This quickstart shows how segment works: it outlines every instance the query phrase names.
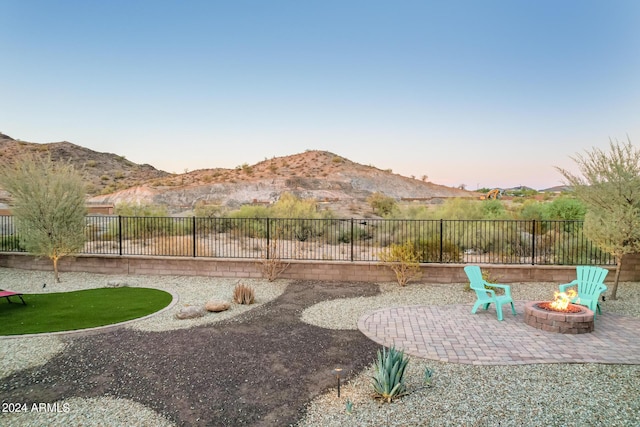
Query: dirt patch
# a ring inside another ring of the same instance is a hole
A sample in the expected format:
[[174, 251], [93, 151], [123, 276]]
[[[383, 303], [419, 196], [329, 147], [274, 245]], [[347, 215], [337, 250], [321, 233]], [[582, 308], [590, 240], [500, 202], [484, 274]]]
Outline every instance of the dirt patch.
[[119, 329], [99, 334], [72, 338], [68, 349], [45, 365], [11, 375], [0, 386], [0, 393], [5, 401], [28, 403], [51, 402], [65, 398], [109, 396], [132, 399], [163, 414], [179, 425], [291, 425], [302, 417], [306, 403], [336, 384], [330, 370], [341, 366], [350, 377], [372, 363], [378, 346], [358, 331], [330, 330], [309, 325], [300, 321], [301, 311], [320, 301], [338, 298], [373, 295], [379, 290], [370, 284], [332, 283], [300, 281], [290, 284], [283, 295], [261, 307], [234, 318], [212, 325], [183, 330], [160, 332], [144, 332], [127, 329]]

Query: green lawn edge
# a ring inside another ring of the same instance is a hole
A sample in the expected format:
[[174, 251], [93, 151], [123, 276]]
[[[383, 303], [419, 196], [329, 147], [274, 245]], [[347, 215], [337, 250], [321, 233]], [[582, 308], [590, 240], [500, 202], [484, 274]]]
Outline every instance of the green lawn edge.
[[161, 310], [169, 305], [174, 297], [168, 292], [151, 288], [121, 287], [119, 288], [99, 288], [68, 292], [37, 294], [23, 294], [26, 306], [16, 297], [12, 297], [10, 304], [5, 297], [0, 299], [0, 336], [30, 334], [79, 330], [114, 324], [143, 317]]

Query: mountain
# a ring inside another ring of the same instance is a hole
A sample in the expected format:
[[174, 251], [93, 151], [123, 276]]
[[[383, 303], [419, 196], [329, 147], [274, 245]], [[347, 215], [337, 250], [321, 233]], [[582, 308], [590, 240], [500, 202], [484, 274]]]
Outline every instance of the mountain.
[[90, 195], [104, 194], [142, 184], [152, 179], [169, 176], [169, 173], [159, 170], [148, 164], [137, 164], [115, 154], [98, 152], [76, 145], [66, 141], [40, 144], [16, 140], [0, 132], [0, 162], [12, 162], [16, 157], [28, 153], [33, 153], [41, 155], [50, 155], [53, 161], [68, 161], [83, 175], [87, 184], [87, 190]]
[[289, 192], [301, 198], [312, 198], [323, 204], [329, 205], [332, 209], [345, 214], [361, 210], [369, 196], [377, 192], [396, 199], [432, 201], [436, 199], [452, 197], [477, 197], [475, 193], [409, 178], [370, 166], [364, 166], [332, 153], [324, 151], [308, 151], [303, 153], [265, 160], [254, 165], [245, 164], [234, 169], [204, 169], [154, 180], [144, 185], [103, 196], [93, 197], [93, 201], [101, 203], [117, 203], [121, 201], [139, 201], [170, 206], [175, 211], [192, 209], [198, 201], [235, 208], [245, 204], [268, 204], [276, 201], [283, 192]]
[[66, 142], [40, 144], [17, 141], [0, 133], [0, 162], [9, 161], [24, 152], [50, 153], [52, 159], [70, 161], [83, 173], [92, 190], [89, 202], [115, 204], [122, 202], [137, 202], [164, 205], [174, 214], [192, 210], [198, 202], [236, 208], [244, 204], [268, 204], [277, 200], [283, 192], [289, 192], [301, 198], [311, 198], [343, 215], [357, 215], [366, 209], [368, 196], [378, 192], [401, 201], [437, 202], [445, 198], [458, 197], [478, 197], [477, 193], [444, 186], [403, 176], [371, 166], [362, 165], [330, 152], [310, 150], [303, 153], [268, 159], [253, 165], [244, 164], [233, 169], [218, 168], [198, 170], [182, 174], [171, 174], [156, 169], [149, 165], [138, 165], [114, 154], [97, 152]]

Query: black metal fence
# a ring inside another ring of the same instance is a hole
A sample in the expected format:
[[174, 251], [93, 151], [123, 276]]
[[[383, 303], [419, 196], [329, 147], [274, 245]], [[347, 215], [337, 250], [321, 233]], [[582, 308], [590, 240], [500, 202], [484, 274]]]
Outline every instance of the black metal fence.
[[[583, 221], [465, 220], [307, 219], [258, 218], [147, 217], [109, 216], [87, 216], [86, 221], [86, 243], [82, 254], [181, 256], [229, 258], [272, 258], [308, 260], [359, 261], [378, 262], [378, 253], [393, 245], [411, 244], [423, 263], [535, 264], [548, 265], [615, 265], [615, 259], [598, 248], [583, 235]], [[15, 227], [12, 216], [0, 216], [0, 252], [24, 251], [20, 241], [20, 231]]]

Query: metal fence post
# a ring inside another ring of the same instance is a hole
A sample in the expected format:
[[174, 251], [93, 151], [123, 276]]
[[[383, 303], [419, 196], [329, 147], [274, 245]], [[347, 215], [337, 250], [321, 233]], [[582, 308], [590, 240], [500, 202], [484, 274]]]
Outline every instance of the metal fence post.
[[534, 218], [532, 221], [532, 246], [531, 244], [532, 250], [531, 256], [532, 260], [532, 265], [535, 265], [535, 256], [536, 250], [535, 245], [536, 237], [535, 232], [536, 234], [536, 221]]
[[440, 244], [439, 251], [439, 262], [442, 263], [443, 259], [443, 219], [440, 219], [440, 239], [439, 246]]
[[350, 241], [350, 261], [354, 262], [354, 220], [355, 219], [351, 218], [350, 223], [350, 232], [351, 236]]
[[270, 219], [268, 216], [266, 219], [266, 240], [267, 244], [266, 255], [266, 259], [270, 259]]
[[195, 259], [196, 255], [196, 247], [197, 249], [196, 240], [196, 218], [194, 215], [192, 218], [192, 229], [193, 245], [192, 243], [193, 256]]
[[123, 255], [122, 240], [123, 242], [122, 233], [122, 216], [120, 215], [118, 215], [118, 239], [119, 245], [118, 243], [119, 249], [119, 255], [121, 256]]

